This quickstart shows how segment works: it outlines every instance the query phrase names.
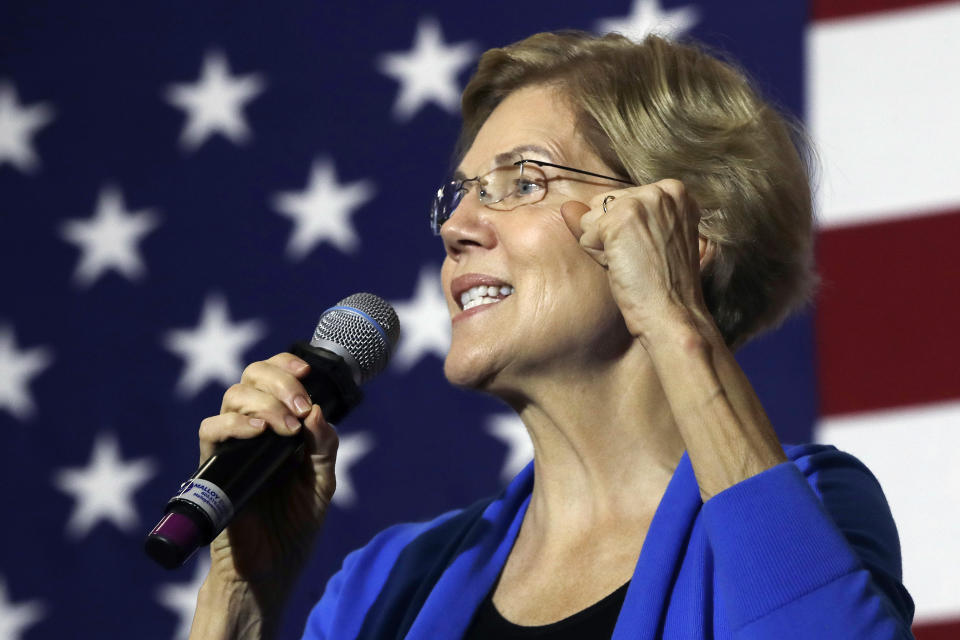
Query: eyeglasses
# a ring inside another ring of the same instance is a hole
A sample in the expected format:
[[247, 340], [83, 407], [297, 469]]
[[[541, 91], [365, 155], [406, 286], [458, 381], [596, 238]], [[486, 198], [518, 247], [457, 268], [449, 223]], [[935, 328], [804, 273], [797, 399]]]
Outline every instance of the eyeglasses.
[[454, 178], [445, 182], [437, 191], [432, 204], [430, 214], [431, 229], [435, 235], [439, 235], [441, 227], [451, 216], [457, 207], [476, 182], [478, 190], [478, 201], [492, 210], [507, 211], [523, 205], [533, 204], [542, 200], [547, 193], [547, 179], [541, 167], [549, 167], [632, 185], [629, 181], [588, 171], [537, 160], [525, 159], [517, 153], [514, 159], [481, 176], [460, 180]]

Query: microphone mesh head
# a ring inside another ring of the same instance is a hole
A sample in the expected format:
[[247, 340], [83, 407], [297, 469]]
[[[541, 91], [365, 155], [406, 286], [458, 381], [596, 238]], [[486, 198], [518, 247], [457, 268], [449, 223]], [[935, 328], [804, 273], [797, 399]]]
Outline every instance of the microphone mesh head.
[[359, 366], [361, 382], [366, 382], [385, 368], [400, 336], [400, 324], [396, 313], [390, 304], [378, 296], [370, 293], [356, 293], [341, 300], [333, 307], [324, 312], [320, 318], [311, 342], [328, 341], [343, 347], [355, 360]]

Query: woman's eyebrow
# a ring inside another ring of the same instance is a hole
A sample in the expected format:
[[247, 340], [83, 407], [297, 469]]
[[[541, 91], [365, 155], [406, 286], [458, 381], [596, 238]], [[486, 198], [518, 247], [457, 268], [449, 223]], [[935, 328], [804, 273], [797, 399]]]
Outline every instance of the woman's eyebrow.
[[498, 154], [495, 159], [497, 163], [509, 161], [513, 155], [526, 152], [531, 152], [543, 156], [543, 159], [550, 162], [554, 162], [554, 156], [543, 146], [532, 144], [527, 144], [515, 147], [509, 151], [504, 153]]
[[[554, 155], [543, 146], [531, 144], [517, 146], [510, 150], [496, 155], [493, 162], [498, 165], [510, 161], [517, 153], [531, 152], [539, 155], [546, 161], [551, 162], [555, 162]], [[460, 181], [467, 179], [467, 175], [462, 170], [458, 169], [453, 173], [453, 179]]]

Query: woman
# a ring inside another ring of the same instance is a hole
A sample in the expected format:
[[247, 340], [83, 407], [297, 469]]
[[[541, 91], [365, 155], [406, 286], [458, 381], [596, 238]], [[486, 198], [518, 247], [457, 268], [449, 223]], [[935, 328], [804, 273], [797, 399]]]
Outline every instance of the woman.
[[[878, 484], [860, 463], [828, 446], [781, 447], [758, 399], [730, 351], [804, 302], [810, 290], [811, 209], [806, 172], [786, 121], [756, 95], [738, 71], [698, 50], [651, 37], [638, 46], [619, 36], [542, 34], [485, 54], [463, 97], [464, 120], [457, 176], [439, 191], [432, 222], [447, 251], [441, 276], [452, 318], [452, 340], [444, 371], [451, 383], [496, 395], [518, 411], [534, 442], [535, 460], [499, 497], [425, 523], [394, 526], [348, 557], [307, 622], [306, 638], [656, 637], [675, 638], [908, 637], [913, 605], [901, 582], [897, 533]], [[221, 413], [200, 425], [201, 457], [226, 437], [250, 437], [269, 427], [283, 434], [308, 429], [313, 453], [296, 478], [260, 496], [211, 546], [213, 565], [198, 600], [194, 638], [268, 636], [333, 494], [337, 437], [298, 384], [307, 366], [292, 355], [280, 354], [246, 368], [241, 382], [226, 391]]]

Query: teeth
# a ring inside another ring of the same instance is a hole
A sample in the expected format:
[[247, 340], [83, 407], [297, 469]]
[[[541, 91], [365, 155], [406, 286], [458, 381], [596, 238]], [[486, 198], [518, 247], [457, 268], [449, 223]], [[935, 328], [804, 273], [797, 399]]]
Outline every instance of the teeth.
[[481, 297], [480, 298], [474, 299], [470, 301], [464, 305], [464, 311], [468, 310], [475, 307], [487, 304], [498, 303], [500, 300], [499, 298]]
[[495, 303], [510, 295], [514, 292], [514, 287], [506, 285], [498, 287], [492, 286], [480, 285], [472, 288], [462, 293], [460, 301], [464, 311], [483, 304], [488, 304]]

